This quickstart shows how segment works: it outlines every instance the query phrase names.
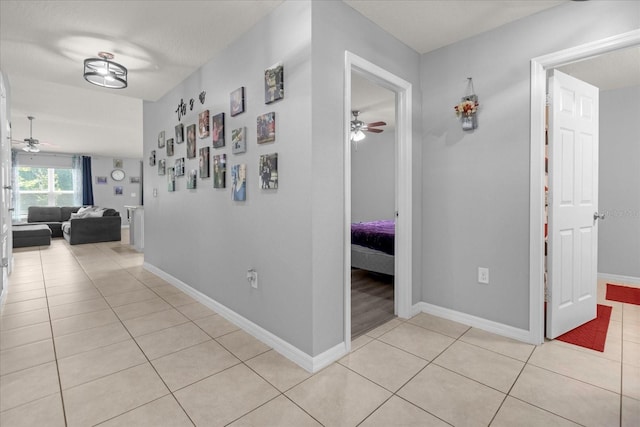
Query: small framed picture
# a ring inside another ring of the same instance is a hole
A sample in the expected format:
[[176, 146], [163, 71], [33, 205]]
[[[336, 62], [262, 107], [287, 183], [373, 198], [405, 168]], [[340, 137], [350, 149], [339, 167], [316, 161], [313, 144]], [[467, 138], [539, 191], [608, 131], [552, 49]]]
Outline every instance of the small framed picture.
[[281, 63], [277, 63], [265, 70], [265, 104], [269, 104], [281, 99], [284, 97], [283, 64]]
[[174, 154], [174, 140], [175, 139], [171, 138], [166, 141], [166, 152], [167, 156], [173, 156]]
[[261, 189], [278, 189], [278, 154], [276, 153], [260, 155], [259, 166], [259, 185]]
[[174, 167], [175, 169], [175, 175], [178, 176], [184, 176], [185, 174], [185, 157], [176, 158]]
[[213, 166], [214, 172], [214, 188], [226, 188], [226, 154], [222, 154], [220, 155], [215, 155], [213, 158], [214, 168]]
[[107, 177], [105, 176], [96, 176], [96, 183], [99, 184], [107, 184]]
[[207, 138], [210, 134], [210, 125], [209, 120], [210, 122], [209, 110], [206, 110], [200, 113], [199, 112], [198, 120], [199, 138]]
[[179, 144], [184, 142], [184, 125], [181, 123], [175, 126], [175, 142]]
[[114, 186], [114, 195], [123, 195], [123, 187], [121, 186]]
[[246, 201], [246, 164], [238, 164], [231, 167], [231, 172], [232, 186], [231, 190], [232, 194], [232, 200], [237, 201]]
[[113, 162], [113, 167], [117, 169], [122, 169], [123, 167], [123, 160], [121, 159], [114, 159]]
[[161, 176], [166, 174], [166, 160], [164, 159], [160, 159], [158, 162], [158, 175], [160, 175]]
[[187, 126], [187, 147], [186, 145], [187, 151], [187, 158], [196, 158], [196, 124], [191, 125]]
[[258, 144], [261, 144], [275, 141], [276, 124], [275, 117], [275, 112], [271, 112], [258, 116], [257, 121], [257, 140]]
[[165, 146], [165, 131], [161, 131], [158, 136], [158, 148], [164, 148]]
[[198, 170], [194, 169], [188, 172], [187, 179], [187, 189], [196, 189], [197, 178]]
[[232, 131], [232, 153], [237, 154], [246, 152], [245, 128], [243, 126], [242, 128], [234, 129]]
[[155, 166], [156, 164], [156, 150], [152, 150], [149, 159], [149, 165], [151, 166]]
[[130, 183], [134, 184], [136, 183], [140, 183], [140, 177], [130, 177]]
[[224, 112], [216, 115], [212, 117], [212, 139], [214, 148], [221, 148], [225, 146], [224, 129]]
[[200, 178], [210, 178], [210, 146], [200, 148], [199, 155], [199, 166]]
[[244, 112], [245, 110], [245, 87], [241, 87], [230, 93], [230, 115], [233, 117]]
[[175, 170], [173, 167], [169, 167], [171, 168], [168, 168], [167, 178], [168, 190], [170, 192], [174, 192], [176, 189], [176, 179]]

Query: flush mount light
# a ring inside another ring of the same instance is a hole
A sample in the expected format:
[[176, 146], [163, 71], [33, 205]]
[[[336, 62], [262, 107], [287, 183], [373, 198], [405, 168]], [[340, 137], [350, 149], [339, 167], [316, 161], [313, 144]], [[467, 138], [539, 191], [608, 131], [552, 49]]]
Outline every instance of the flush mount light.
[[84, 60], [84, 78], [89, 82], [96, 85], [107, 88], [120, 89], [127, 87], [127, 69], [123, 66], [117, 63], [111, 61], [114, 57], [113, 53], [105, 52], [99, 52], [98, 55], [101, 58], [91, 58]]

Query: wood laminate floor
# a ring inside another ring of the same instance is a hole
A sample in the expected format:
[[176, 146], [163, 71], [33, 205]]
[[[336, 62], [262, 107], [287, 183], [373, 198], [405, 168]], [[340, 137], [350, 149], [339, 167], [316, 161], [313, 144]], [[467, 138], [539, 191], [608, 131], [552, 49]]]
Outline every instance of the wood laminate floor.
[[382, 274], [374, 273], [359, 269], [352, 269], [351, 276], [351, 322], [352, 340], [381, 325], [394, 318], [394, 277]]

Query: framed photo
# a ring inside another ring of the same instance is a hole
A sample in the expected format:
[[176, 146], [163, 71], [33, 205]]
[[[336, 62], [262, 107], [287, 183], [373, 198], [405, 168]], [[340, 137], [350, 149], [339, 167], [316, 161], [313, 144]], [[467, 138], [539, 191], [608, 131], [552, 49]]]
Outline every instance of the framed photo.
[[149, 165], [151, 166], [155, 166], [156, 164], [156, 150], [152, 150], [149, 159]]
[[138, 183], [139, 185], [140, 181], [140, 177], [130, 177], [130, 183], [134, 184]]
[[246, 201], [246, 164], [238, 164], [233, 166], [231, 170], [232, 188], [232, 200], [237, 201]]
[[114, 195], [123, 195], [123, 187], [121, 186], [114, 186]]
[[213, 157], [214, 181], [214, 188], [226, 188], [226, 154], [222, 154], [220, 155], [216, 155]]
[[259, 185], [261, 189], [278, 189], [278, 154], [276, 153], [260, 155], [259, 166]]
[[165, 146], [165, 131], [161, 131], [158, 136], [158, 148], [164, 148]]
[[175, 139], [171, 138], [166, 141], [166, 152], [167, 156], [173, 156], [174, 154], [174, 140]]
[[246, 152], [245, 128], [243, 126], [242, 128], [234, 129], [232, 131], [232, 153], [237, 154]]
[[175, 176], [184, 176], [185, 174], [185, 159], [186, 158], [182, 157], [176, 159], [174, 168]]
[[207, 145], [207, 147], [200, 148], [199, 155], [199, 166], [200, 178], [210, 178], [210, 149]]
[[105, 176], [96, 176], [96, 183], [99, 184], [107, 184], [107, 177]]
[[196, 189], [197, 178], [198, 170], [194, 169], [189, 171], [187, 178], [187, 189]]
[[187, 158], [196, 158], [196, 124], [192, 124], [187, 127]]
[[283, 64], [280, 62], [270, 67], [265, 70], [265, 104], [269, 104], [281, 99], [284, 97]]
[[123, 160], [121, 159], [114, 159], [113, 162], [113, 167], [117, 169], [122, 169], [123, 167]]
[[171, 168], [168, 168], [167, 179], [168, 187], [168, 191], [173, 193], [176, 189], [176, 179], [175, 170], [172, 166]]
[[257, 140], [258, 144], [261, 144], [275, 141], [276, 124], [275, 117], [275, 112], [271, 112], [258, 116], [257, 121]]
[[221, 148], [225, 146], [224, 129], [224, 112], [216, 115], [212, 117], [212, 139], [214, 148]]
[[245, 87], [241, 87], [230, 93], [230, 115], [233, 117], [244, 112], [245, 110]]
[[210, 134], [210, 124], [209, 122], [210, 118], [209, 113], [209, 109], [199, 113], [198, 119], [199, 117], [198, 124], [199, 134], [199, 138], [207, 138]]
[[161, 176], [166, 174], [166, 160], [164, 159], [162, 159], [158, 161], [158, 175]]
[[184, 142], [184, 125], [181, 123], [175, 126], [175, 142], [179, 144]]

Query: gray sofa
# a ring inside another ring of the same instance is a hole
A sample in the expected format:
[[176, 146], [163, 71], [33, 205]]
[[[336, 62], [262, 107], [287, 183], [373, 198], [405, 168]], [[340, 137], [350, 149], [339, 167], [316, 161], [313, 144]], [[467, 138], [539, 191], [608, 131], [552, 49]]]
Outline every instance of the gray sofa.
[[93, 243], [111, 241], [121, 241], [121, 219], [118, 211], [111, 209], [105, 209], [101, 217], [72, 218], [72, 214], [76, 214], [81, 207], [49, 207], [33, 206], [28, 208], [28, 215], [27, 222], [31, 224], [46, 224], [51, 230], [51, 237], [63, 237], [71, 244]]

